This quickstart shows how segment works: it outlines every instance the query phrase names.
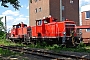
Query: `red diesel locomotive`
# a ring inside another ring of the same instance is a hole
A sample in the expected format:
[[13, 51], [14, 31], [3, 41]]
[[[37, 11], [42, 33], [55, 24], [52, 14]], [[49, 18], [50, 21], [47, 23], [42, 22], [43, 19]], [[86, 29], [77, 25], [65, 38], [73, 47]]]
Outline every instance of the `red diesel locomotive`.
[[68, 20], [63, 21], [59, 22], [56, 21], [58, 20], [52, 17], [47, 17], [45, 18], [41, 19], [43, 20], [39, 19], [41, 20], [36, 20], [36, 25], [34, 26], [28, 26], [27, 28], [27, 25], [22, 23], [16, 24], [18, 25], [13, 25], [13, 27], [11, 31], [11, 35], [10, 38], [9, 36], [10, 40], [22, 42], [28, 42], [26, 43], [31, 42], [29, 43], [33, 42], [35, 43], [36, 42], [41, 41], [39, 42], [44, 42], [44, 41], [50, 44], [65, 44], [70, 45], [68, 44], [77, 45], [75, 44], [80, 42], [80, 41], [77, 36], [75, 27], [76, 25], [74, 21]]

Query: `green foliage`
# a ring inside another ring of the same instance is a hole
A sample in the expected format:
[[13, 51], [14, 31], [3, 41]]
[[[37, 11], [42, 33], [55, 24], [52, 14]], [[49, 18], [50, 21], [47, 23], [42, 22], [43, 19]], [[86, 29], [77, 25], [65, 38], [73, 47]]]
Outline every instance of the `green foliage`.
[[4, 31], [0, 31], [0, 37], [1, 39], [5, 37], [5, 32]]
[[60, 46], [56, 44], [55, 44], [52, 46], [46, 47], [49, 48], [51, 50], [55, 50], [60, 48]]
[[[52, 45], [47, 45], [45, 42], [41, 43], [39, 42], [35, 44], [31, 44], [25, 47], [32, 48], [39, 48], [48, 50], [52, 50], [56, 52], [64, 51], [68, 51], [79, 52], [86, 52], [90, 53], [90, 47], [90, 46], [86, 47], [86, 45], [82, 43], [80, 43], [77, 47], [71, 48], [67, 48], [65, 45], [63, 48], [61, 44], [60, 46], [56, 44]], [[3, 39], [0, 39], [0, 43], [1, 45], [12, 46], [24, 46], [26, 45], [13, 43], [11, 41]], [[87, 49], [88, 47], [89, 49]]]
[[0, 33], [3, 29], [4, 31], [4, 26], [2, 21], [1, 21], [3, 17], [0, 17]]
[[[80, 43], [77, 47], [74, 47], [74, 48], [67, 48], [66, 46], [62, 47], [62, 45], [59, 46], [60, 45], [55, 44], [51, 46], [46, 44], [45, 42], [44, 44], [42, 43], [42, 45], [40, 43], [37, 43], [36, 45], [34, 44], [29, 45], [30, 48], [42, 48], [47, 50], [52, 50], [56, 52], [60, 52], [60, 51], [72, 51], [72, 52], [88, 52], [89, 53], [90, 52], [90, 49], [87, 49], [85, 48], [86, 46], [84, 43]], [[44, 44], [45, 44], [45, 45]], [[45, 46], [46, 45], [46, 46]]]
[[42, 46], [40, 46], [40, 43], [36, 43], [35, 48], [42, 48]]
[[5, 32], [2, 30], [5, 30], [3, 22], [1, 21], [3, 17], [0, 17], [0, 39], [6, 38], [5, 37]]
[[7, 50], [5, 50], [1, 48], [0, 49], [0, 54], [3, 56], [10, 56], [15, 55], [13, 56], [17, 55], [18, 56], [23, 54], [20, 53], [12, 52], [6, 49]]
[[0, 39], [5, 39], [6, 35], [4, 31], [1, 31], [0, 34]]
[[0, 45], [11, 46], [26, 46], [22, 44], [18, 44], [17, 42], [17, 44], [10, 41], [11, 40], [5, 39], [0, 39]]
[[20, 3], [19, 0], [0, 0], [1, 4], [1, 6], [7, 7], [8, 9], [9, 5], [8, 7], [8, 3], [13, 6], [13, 9], [14, 7], [17, 11], [21, 6], [18, 4]]
[[3, 22], [1, 21], [3, 17], [0, 17], [0, 26], [3, 26]]
[[34, 48], [45, 48], [47, 46], [46, 42], [41, 42], [43, 43], [37, 42], [38, 43], [34, 44], [33, 43], [29, 45], [29, 47]]
[[87, 46], [83, 43], [80, 43], [77, 47], [78, 48], [85, 47]]

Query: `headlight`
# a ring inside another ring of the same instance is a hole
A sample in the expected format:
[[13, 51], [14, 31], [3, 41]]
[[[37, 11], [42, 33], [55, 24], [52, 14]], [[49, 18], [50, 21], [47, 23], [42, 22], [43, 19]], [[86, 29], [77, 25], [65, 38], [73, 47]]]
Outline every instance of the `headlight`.
[[78, 33], [81, 35], [82, 33], [83, 32]]
[[13, 34], [10, 36], [13, 37]]
[[65, 35], [66, 33], [67, 32], [62, 33]]

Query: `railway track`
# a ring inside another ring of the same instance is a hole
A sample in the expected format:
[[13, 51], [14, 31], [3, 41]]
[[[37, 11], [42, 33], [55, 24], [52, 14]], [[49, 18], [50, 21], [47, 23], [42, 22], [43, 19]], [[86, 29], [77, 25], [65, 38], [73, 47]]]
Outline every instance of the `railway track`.
[[90, 59], [76, 56], [72, 56], [58, 53], [55, 53], [50, 51], [46, 51], [42, 49], [36, 49], [23, 47], [16, 46], [18, 47], [14, 46], [0, 46], [0, 48], [5, 49], [6, 49], [17, 52], [21, 52], [26, 54], [30, 54], [38, 56], [47, 58], [51, 59], [62, 60], [90, 60]]

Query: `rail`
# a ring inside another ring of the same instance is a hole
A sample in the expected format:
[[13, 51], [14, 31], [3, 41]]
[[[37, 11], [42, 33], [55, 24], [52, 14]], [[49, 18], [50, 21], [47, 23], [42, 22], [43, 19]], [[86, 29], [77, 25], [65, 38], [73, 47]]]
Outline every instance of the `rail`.
[[13, 46], [0, 46], [0, 48], [5, 49], [12, 50], [10, 51], [20, 52], [24, 53], [29, 54], [40, 56], [48, 58], [60, 60], [73, 59], [79, 59], [86, 60], [90, 60], [90, 59], [82, 57], [74, 56], [62, 54], [51, 52], [53, 51], [48, 51], [41, 49], [28, 48], [24, 47], [21, 47], [17, 46], [19, 47]]

